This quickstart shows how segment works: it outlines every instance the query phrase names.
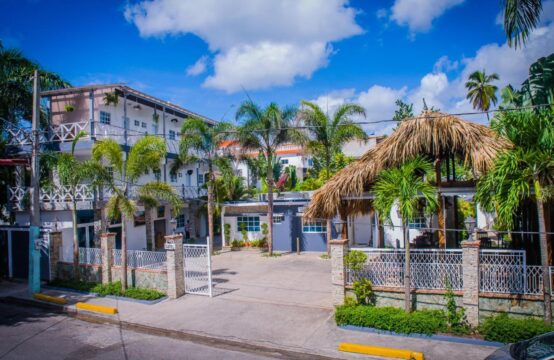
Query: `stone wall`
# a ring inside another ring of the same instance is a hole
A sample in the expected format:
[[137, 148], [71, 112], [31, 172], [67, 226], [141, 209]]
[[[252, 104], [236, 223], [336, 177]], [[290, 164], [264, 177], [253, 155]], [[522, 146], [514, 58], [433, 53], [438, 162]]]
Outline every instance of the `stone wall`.
[[[490, 316], [502, 313], [507, 313], [511, 316], [518, 317], [522, 317], [533, 316], [541, 319], [543, 315], [543, 303], [539, 296], [522, 296], [498, 294], [486, 293], [481, 293], [479, 297], [479, 319], [481, 320]], [[412, 304], [414, 310], [429, 309], [445, 309], [446, 301], [444, 297], [445, 291], [439, 290], [417, 290], [412, 293]], [[376, 306], [390, 306], [399, 308], [403, 308], [404, 304], [404, 293], [402, 288], [374, 288]], [[462, 292], [456, 291], [454, 292], [457, 305], [461, 308], [463, 305]], [[355, 296], [351, 289], [347, 288], [347, 296]]]
[[[137, 287], [153, 289], [166, 293], [167, 289], [167, 271], [158, 271], [147, 269], [134, 269], [128, 268], [127, 277], [128, 275], [128, 285], [131, 287]], [[102, 267], [93, 265], [80, 265], [81, 279], [88, 282], [93, 282], [102, 283]], [[73, 267], [71, 263], [58, 262], [57, 277], [61, 279], [73, 279]], [[117, 281], [121, 279], [122, 275], [122, 269], [119, 265], [112, 268], [112, 277], [113, 281]]]

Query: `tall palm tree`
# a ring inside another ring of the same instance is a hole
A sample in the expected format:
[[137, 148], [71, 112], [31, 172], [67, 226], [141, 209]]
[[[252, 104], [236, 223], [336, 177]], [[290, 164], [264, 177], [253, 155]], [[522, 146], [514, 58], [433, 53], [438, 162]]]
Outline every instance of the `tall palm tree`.
[[[543, 204], [554, 196], [554, 111], [550, 109], [537, 111], [505, 112], [493, 118], [492, 127], [514, 143], [515, 147], [499, 156], [495, 162], [493, 169], [479, 180], [477, 190], [476, 199], [487, 211], [496, 211], [498, 224], [509, 229], [513, 228], [514, 219], [522, 200], [531, 198], [535, 201], [537, 209], [541, 259], [544, 274], [549, 274], [548, 244], [546, 232], [546, 222]], [[550, 281], [543, 281], [544, 310], [544, 321], [551, 324]]]
[[471, 101], [474, 109], [478, 109], [487, 112], [487, 119], [490, 120], [488, 112], [492, 102], [495, 106], [498, 100], [496, 94], [498, 87], [491, 84], [493, 80], [498, 80], [499, 78], [498, 74], [494, 73], [490, 75], [486, 75], [485, 71], [475, 71], [469, 75], [468, 80], [465, 84], [466, 89], [468, 90], [467, 99]]
[[[353, 139], [365, 140], [367, 135], [360, 125], [355, 123], [351, 116], [365, 116], [365, 110], [362, 106], [355, 104], [344, 104], [338, 107], [332, 116], [325, 112], [316, 104], [312, 102], [303, 101], [301, 105], [305, 106], [300, 112], [300, 117], [307, 128], [309, 139], [307, 143], [307, 149], [315, 156], [321, 158], [325, 176], [324, 180], [328, 182], [332, 171], [333, 160], [336, 154], [342, 153], [341, 148], [347, 142]], [[331, 226], [331, 219], [327, 219], [327, 252], [330, 256]]]
[[109, 176], [102, 165], [98, 162], [93, 160], [83, 161], [79, 161], [75, 156], [75, 148], [78, 142], [83, 137], [87, 134], [82, 131], [77, 134], [72, 142], [71, 152], [61, 152], [56, 154], [53, 160], [60, 184], [67, 187], [71, 200], [72, 207], [71, 208], [73, 226], [73, 264], [74, 278], [79, 279], [79, 246], [77, 230], [77, 199], [78, 187], [86, 182], [90, 182], [94, 185], [100, 181], [107, 181]]
[[[105, 163], [113, 168], [114, 174], [114, 180], [106, 185], [112, 194], [105, 207], [108, 217], [112, 219], [121, 218], [122, 229], [121, 234], [121, 251], [123, 272], [122, 277], [123, 290], [127, 288], [127, 248], [126, 227], [127, 220], [133, 216], [137, 207], [137, 203], [131, 199], [131, 187], [135, 185], [141, 176], [148, 171], [159, 169], [161, 162], [166, 154], [166, 144], [162, 138], [155, 136], [144, 136], [135, 143], [125, 157], [120, 146], [114, 139], [108, 139], [95, 143], [92, 150], [93, 160]], [[168, 202], [174, 207], [180, 207], [181, 199], [174, 189], [167, 184], [156, 181], [152, 181], [136, 187], [138, 199], [151, 206], [158, 200], [164, 200]]]
[[542, 0], [504, 0], [504, 29], [506, 34], [508, 45], [516, 48], [525, 44], [532, 30], [536, 28], [539, 23], [541, 13], [542, 13]]
[[214, 252], [213, 246], [214, 236], [214, 183], [215, 179], [214, 170], [214, 163], [220, 157], [224, 156], [219, 150], [224, 141], [229, 138], [232, 125], [225, 122], [220, 122], [212, 126], [198, 118], [193, 117], [186, 120], [182, 126], [178, 160], [173, 163], [172, 171], [176, 171], [180, 167], [186, 164], [202, 161], [206, 163], [208, 167], [208, 179], [206, 183], [208, 189], [207, 193], [209, 246], [212, 253]]
[[433, 164], [419, 157], [404, 163], [401, 167], [384, 170], [380, 173], [373, 189], [375, 195], [374, 206], [382, 217], [382, 220], [390, 222], [390, 217], [391, 211], [394, 205], [398, 207], [402, 222], [403, 237], [405, 252], [404, 284], [405, 292], [405, 309], [407, 312], [411, 311], [410, 289], [411, 285], [410, 258], [410, 245], [408, 235], [408, 222], [414, 219], [417, 215], [421, 204], [421, 200], [425, 201], [426, 210], [430, 212], [436, 208], [437, 204], [435, 192], [435, 188], [425, 179], [425, 174], [433, 172]]
[[271, 103], [264, 108], [262, 108], [253, 102], [249, 100], [242, 103], [236, 113], [236, 119], [242, 123], [238, 132], [238, 139], [241, 145], [244, 150], [258, 150], [262, 153], [266, 160], [267, 167], [268, 203], [268, 242], [269, 256], [273, 256], [273, 200], [274, 178], [272, 168], [272, 163], [276, 156], [276, 151], [279, 146], [284, 144], [293, 142], [300, 143], [304, 142], [305, 137], [299, 130], [292, 127], [296, 114], [296, 109], [291, 107], [282, 109], [275, 103]]

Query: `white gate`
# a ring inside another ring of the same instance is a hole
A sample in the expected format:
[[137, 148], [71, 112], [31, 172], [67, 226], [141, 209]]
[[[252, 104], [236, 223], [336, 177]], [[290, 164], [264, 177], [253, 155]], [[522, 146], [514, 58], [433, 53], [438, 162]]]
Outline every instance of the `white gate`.
[[210, 250], [208, 245], [198, 244], [183, 244], [184, 258], [185, 293], [212, 296], [212, 286], [211, 259]]

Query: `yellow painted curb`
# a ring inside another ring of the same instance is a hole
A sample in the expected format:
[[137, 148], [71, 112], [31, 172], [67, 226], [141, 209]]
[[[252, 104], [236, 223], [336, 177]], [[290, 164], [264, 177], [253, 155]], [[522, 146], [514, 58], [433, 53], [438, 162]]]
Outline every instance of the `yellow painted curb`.
[[424, 356], [423, 353], [409, 350], [397, 349], [365, 345], [348, 343], [340, 343], [338, 349], [339, 351], [358, 353], [369, 355], [377, 356], [400, 359], [412, 360], [424, 360]]
[[74, 306], [78, 309], [107, 314], [112, 315], [117, 314], [118, 312], [117, 308], [116, 308], [100, 305], [91, 304], [87, 303], [79, 302]]
[[56, 297], [38, 293], [34, 293], [32, 297], [38, 300], [52, 303], [60, 305], [64, 305], [67, 304], [67, 300], [64, 298]]

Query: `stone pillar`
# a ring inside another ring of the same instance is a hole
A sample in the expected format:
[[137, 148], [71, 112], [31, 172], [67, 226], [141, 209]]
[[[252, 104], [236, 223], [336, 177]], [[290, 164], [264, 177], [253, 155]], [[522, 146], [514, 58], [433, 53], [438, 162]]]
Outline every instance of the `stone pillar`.
[[101, 233], [100, 236], [101, 247], [102, 265], [102, 283], [105, 284], [112, 282], [112, 269], [114, 261], [113, 251], [115, 247], [115, 241], [116, 233]]
[[467, 320], [470, 325], [475, 327], [478, 326], [479, 320], [479, 289], [480, 285], [479, 272], [479, 255], [480, 241], [476, 240], [461, 241], [462, 251], [463, 285], [463, 304]]
[[348, 252], [348, 239], [341, 239], [339, 240], [334, 240], [330, 241], [331, 264], [332, 268], [332, 274], [331, 279], [333, 288], [332, 292], [333, 302], [334, 305], [340, 305], [344, 304], [346, 279], [346, 271], [344, 257]]
[[183, 238], [182, 234], [178, 234], [174, 235], [165, 236], [165, 246], [167, 258], [167, 280], [168, 278], [167, 294], [170, 299], [175, 299], [181, 296], [185, 293], [183, 251]]
[[58, 262], [60, 261], [62, 246], [63, 246], [62, 233], [61, 231], [54, 231], [47, 233], [48, 238], [49, 256], [49, 280], [51, 281], [57, 278], [58, 271]]

